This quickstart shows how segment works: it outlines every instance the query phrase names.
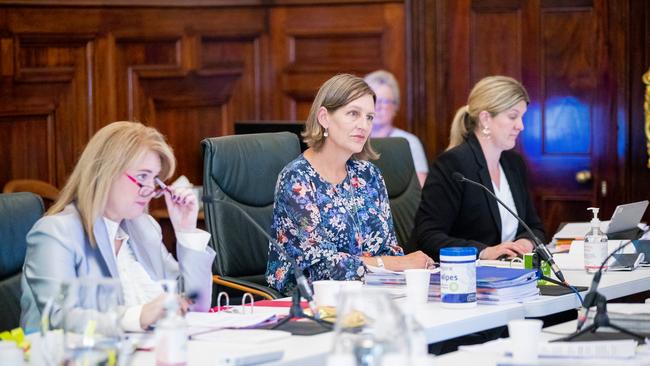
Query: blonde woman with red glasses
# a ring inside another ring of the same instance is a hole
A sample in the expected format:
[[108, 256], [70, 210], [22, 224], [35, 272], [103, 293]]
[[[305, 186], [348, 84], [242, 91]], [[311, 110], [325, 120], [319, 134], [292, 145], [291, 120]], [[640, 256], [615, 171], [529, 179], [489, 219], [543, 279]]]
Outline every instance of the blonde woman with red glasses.
[[[184, 310], [207, 311], [211, 302], [211, 268], [215, 253], [207, 244], [211, 235], [197, 228], [198, 205], [196, 197], [190, 190], [167, 187], [163, 182], [173, 175], [176, 163], [172, 150], [158, 130], [133, 122], [114, 122], [99, 130], [89, 142], [62, 191], [59, 199], [35, 225], [27, 235], [28, 245], [22, 280], [21, 325], [27, 332], [38, 330], [41, 313], [47, 301], [56, 295], [60, 285], [80, 277], [100, 278], [105, 277], [118, 278], [121, 284], [124, 304], [120, 310], [120, 324], [125, 330], [132, 331], [147, 329], [163, 314], [164, 296], [158, 281], [183, 277], [186, 291], [200, 294], [194, 304], [184, 303]], [[163, 245], [160, 226], [146, 211], [151, 199], [164, 197], [171, 222], [176, 233], [178, 262]], [[54, 328], [61, 326], [62, 315], [54, 311], [49, 319]]]

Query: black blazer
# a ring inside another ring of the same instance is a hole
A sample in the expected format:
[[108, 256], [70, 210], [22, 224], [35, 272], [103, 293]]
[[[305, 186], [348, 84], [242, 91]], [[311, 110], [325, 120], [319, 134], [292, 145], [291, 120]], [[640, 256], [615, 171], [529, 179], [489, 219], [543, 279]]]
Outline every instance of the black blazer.
[[[472, 132], [462, 144], [442, 153], [432, 165], [422, 191], [422, 199], [415, 218], [415, 224], [411, 237], [412, 245], [436, 260], [439, 260], [439, 250], [444, 247], [457, 246], [474, 246], [480, 251], [488, 246], [501, 244], [501, 222], [497, 202], [479, 187], [455, 181], [452, 177], [453, 172], [459, 172], [469, 179], [479, 182], [494, 191], [484, 155], [476, 136]], [[520, 155], [513, 151], [504, 151], [501, 155], [500, 162], [510, 187], [518, 214], [541, 241], [546, 242], [542, 224], [537, 214], [529, 193], [525, 163]], [[531, 237], [519, 223], [516, 239]]]

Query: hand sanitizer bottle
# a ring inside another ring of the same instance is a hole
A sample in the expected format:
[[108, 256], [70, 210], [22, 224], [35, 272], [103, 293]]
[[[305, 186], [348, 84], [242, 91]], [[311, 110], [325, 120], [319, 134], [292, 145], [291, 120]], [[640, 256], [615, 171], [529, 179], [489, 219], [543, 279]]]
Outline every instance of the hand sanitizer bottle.
[[[600, 230], [600, 221], [598, 217], [599, 208], [591, 207], [587, 209], [592, 211], [594, 216], [591, 222], [591, 230], [585, 235], [584, 244], [584, 256], [585, 270], [589, 273], [594, 273], [598, 271], [608, 254], [608, 237]], [[606, 263], [602, 270], [607, 270], [607, 266]]]
[[165, 316], [156, 323], [155, 334], [155, 341], [156, 366], [183, 366], [187, 365], [187, 346], [188, 340], [187, 323], [183, 316], [179, 314], [180, 303], [175, 291], [166, 292], [165, 307]]

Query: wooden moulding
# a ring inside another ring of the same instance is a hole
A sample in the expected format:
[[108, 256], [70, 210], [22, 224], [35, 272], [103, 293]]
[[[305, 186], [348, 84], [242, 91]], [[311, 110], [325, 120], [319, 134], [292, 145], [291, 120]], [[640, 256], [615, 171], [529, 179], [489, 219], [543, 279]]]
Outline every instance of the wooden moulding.
[[650, 67], [647, 72], [643, 76], [643, 82], [645, 85], [645, 100], [643, 103], [643, 109], [645, 112], [645, 122], [644, 126], [646, 143], [646, 147], [648, 154], [648, 159], [647, 166], [650, 170]]

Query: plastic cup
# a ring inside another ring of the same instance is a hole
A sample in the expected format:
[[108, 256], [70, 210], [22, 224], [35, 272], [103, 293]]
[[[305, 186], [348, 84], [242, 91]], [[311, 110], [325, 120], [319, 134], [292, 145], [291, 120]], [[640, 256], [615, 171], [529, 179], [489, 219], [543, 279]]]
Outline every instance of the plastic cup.
[[541, 333], [542, 325], [542, 321], [533, 319], [519, 319], [508, 322], [508, 327], [512, 348], [512, 354], [513, 362], [517, 364], [536, 364], [538, 361], [538, 345]]
[[404, 271], [406, 282], [406, 292], [408, 301], [415, 304], [425, 304], [428, 300], [428, 295], [431, 271], [427, 269], [408, 269]]

